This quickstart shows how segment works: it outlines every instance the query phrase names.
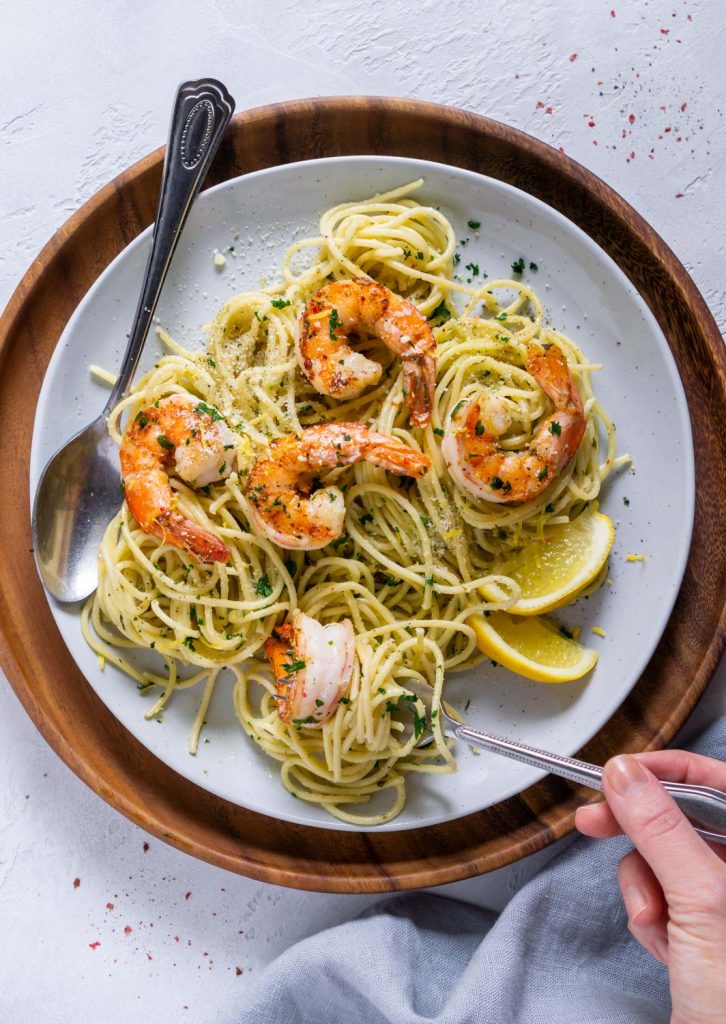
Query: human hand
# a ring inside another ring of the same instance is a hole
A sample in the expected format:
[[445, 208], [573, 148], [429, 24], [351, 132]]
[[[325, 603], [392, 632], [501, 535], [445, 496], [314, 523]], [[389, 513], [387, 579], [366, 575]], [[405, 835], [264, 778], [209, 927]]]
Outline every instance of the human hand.
[[584, 835], [604, 839], [625, 833], [636, 847], [619, 862], [618, 879], [628, 915], [628, 928], [636, 939], [668, 968], [672, 1003], [671, 1024], [722, 1024], [726, 1018], [726, 846], [709, 845], [695, 831], [657, 779], [686, 782], [726, 790], [726, 764], [684, 751], [666, 750], [635, 755], [620, 755], [607, 762], [602, 778], [606, 802], [580, 807], [576, 815], [576, 826]]

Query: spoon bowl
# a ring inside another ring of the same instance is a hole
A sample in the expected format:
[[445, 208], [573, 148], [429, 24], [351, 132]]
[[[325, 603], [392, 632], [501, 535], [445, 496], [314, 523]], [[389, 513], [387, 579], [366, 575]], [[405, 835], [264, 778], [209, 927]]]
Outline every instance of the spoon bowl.
[[57, 600], [66, 603], [82, 601], [96, 589], [98, 577], [97, 562], [99, 547], [108, 524], [117, 513], [122, 500], [118, 448], [108, 433], [106, 416], [102, 414], [76, 435], [54, 455], [44, 469], [37, 489], [32, 522], [35, 560], [46, 587]]

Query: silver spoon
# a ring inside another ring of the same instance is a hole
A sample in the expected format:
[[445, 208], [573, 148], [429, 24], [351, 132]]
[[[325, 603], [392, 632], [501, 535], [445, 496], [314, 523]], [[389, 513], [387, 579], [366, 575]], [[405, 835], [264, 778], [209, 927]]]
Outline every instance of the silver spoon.
[[[517, 741], [474, 729], [453, 719], [441, 705], [442, 724], [446, 736], [509, 758], [597, 790], [602, 790], [602, 767], [576, 759], [538, 749]], [[696, 832], [711, 842], [726, 844], [726, 794], [713, 788], [682, 783], [663, 781], [662, 785], [691, 822]], [[427, 734], [416, 744], [420, 749], [433, 743], [433, 734]]]
[[235, 103], [223, 84], [211, 78], [183, 83], [177, 91], [170, 125], [158, 209], [141, 294], [117, 381], [101, 414], [51, 458], [43, 471], [37, 488], [32, 515], [33, 544], [36, 564], [47, 590], [62, 603], [84, 600], [97, 586], [97, 554], [106, 527], [118, 510], [121, 501], [118, 450], [108, 433], [107, 417], [128, 389], [133, 377], [181, 231], [234, 110]]

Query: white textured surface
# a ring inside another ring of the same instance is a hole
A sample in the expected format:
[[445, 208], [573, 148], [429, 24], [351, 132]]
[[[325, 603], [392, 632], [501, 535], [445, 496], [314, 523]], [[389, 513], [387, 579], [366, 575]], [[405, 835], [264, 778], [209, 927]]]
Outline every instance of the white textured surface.
[[[724, 170], [726, 147], [722, 109], [726, 15], [720, 0], [628, 0], [559, 1], [419, 2], [414, 9], [400, 0], [334, 3], [330, 0], [178, 2], [95, 4], [78, 0], [52, 5], [28, 0], [5, 11], [0, 39], [0, 181], [0, 307], [51, 232], [101, 185], [131, 162], [164, 141], [169, 105], [177, 81], [207, 73], [221, 77], [237, 99], [238, 108], [316, 94], [371, 93], [413, 96], [461, 106], [507, 121], [565, 150], [611, 183], [653, 224], [689, 268], [722, 326], [726, 323]], [[191, 860], [140, 832], [90, 793], [47, 748], [4, 683], [0, 688], [0, 1018], [4, 1024], [100, 1019], [106, 1024], [153, 1018], [156, 1023], [215, 1019], [244, 997], [245, 983], [296, 937], [356, 913], [375, 898], [313, 895], [262, 886]], [[458, 896], [498, 907], [538, 865], [530, 860], [514, 869], [450, 888]], [[711, 718], [725, 708], [726, 673], [722, 670], [688, 728]]]

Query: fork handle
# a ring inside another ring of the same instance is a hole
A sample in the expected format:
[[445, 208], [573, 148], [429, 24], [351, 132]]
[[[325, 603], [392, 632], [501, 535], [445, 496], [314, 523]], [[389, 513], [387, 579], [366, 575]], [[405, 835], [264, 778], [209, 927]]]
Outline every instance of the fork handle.
[[167, 143], [159, 202], [153, 231], [151, 248], [144, 276], [144, 283], [117, 381], [109, 397], [104, 411], [107, 415], [123, 396], [133, 377], [179, 237], [189, 214], [192, 204], [216, 153], [235, 106], [234, 100], [222, 83], [210, 78], [181, 83], [176, 94]]
[[[602, 767], [577, 759], [542, 750], [511, 739], [480, 731], [449, 720], [447, 730], [464, 742], [548, 772], [594, 789], [602, 790]], [[708, 787], [663, 781], [663, 785], [700, 835], [712, 842], [726, 844], [726, 793]]]

